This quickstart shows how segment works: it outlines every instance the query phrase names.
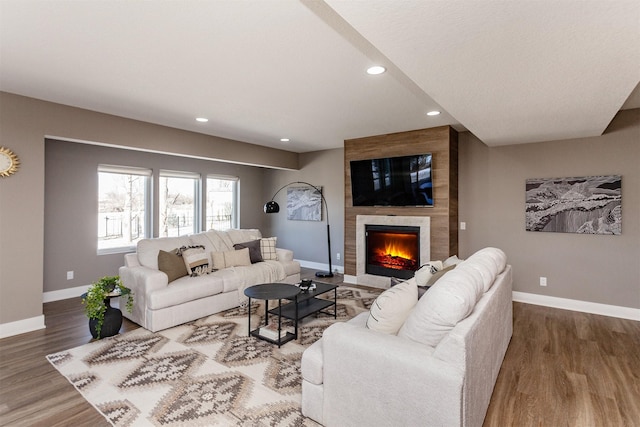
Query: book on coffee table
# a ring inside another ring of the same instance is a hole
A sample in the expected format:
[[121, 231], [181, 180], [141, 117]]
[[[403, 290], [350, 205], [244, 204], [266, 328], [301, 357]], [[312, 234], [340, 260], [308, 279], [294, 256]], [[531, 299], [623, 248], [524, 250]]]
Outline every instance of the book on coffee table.
[[[279, 338], [278, 329], [277, 324], [273, 323], [268, 324], [270, 325], [262, 326], [259, 330], [259, 334], [263, 336], [272, 340], [278, 340]], [[284, 337], [288, 331], [283, 327], [280, 332], [280, 337]]]

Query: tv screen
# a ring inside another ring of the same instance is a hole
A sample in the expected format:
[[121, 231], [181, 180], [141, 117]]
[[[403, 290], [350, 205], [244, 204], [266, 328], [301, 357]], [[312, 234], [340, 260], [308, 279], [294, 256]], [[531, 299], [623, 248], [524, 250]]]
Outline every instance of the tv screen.
[[432, 171], [432, 154], [425, 154], [350, 161], [352, 197], [353, 206], [433, 206]]

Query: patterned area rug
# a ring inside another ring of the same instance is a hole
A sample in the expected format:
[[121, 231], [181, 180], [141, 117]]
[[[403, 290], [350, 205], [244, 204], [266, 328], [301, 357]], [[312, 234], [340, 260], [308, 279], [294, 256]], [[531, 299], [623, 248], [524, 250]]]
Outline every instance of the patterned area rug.
[[[298, 340], [284, 344], [280, 349], [275, 345], [247, 335], [247, 308], [237, 308], [156, 333], [141, 328], [124, 334], [94, 342], [66, 351], [46, 356], [52, 364], [113, 426], [317, 426], [313, 421], [302, 416], [300, 409], [301, 395], [300, 359], [305, 348], [320, 338], [324, 329], [333, 323], [347, 320], [359, 313], [368, 310], [378, 293], [344, 286], [338, 289], [337, 320], [328, 315], [310, 316], [299, 323]], [[264, 323], [264, 307], [262, 302], [252, 303], [252, 327]]]

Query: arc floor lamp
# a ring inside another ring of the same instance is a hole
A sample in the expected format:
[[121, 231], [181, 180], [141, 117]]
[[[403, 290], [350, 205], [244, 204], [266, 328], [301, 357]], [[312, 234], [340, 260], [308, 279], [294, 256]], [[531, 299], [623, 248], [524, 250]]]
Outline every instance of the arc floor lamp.
[[274, 200], [280, 191], [289, 186], [295, 184], [301, 184], [309, 186], [316, 190], [319, 194], [321, 198], [321, 203], [323, 202], [325, 208], [327, 227], [327, 241], [328, 253], [329, 271], [320, 271], [316, 272], [316, 276], [322, 278], [333, 277], [332, 268], [330, 234], [330, 229], [328, 207], [327, 201], [319, 188], [307, 182], [300, 181], [296, 181], [287, 184], [278, 189], [271, 199], [264, 206], [264, 212], [268, 214], [274, 213], [278, 213], [280, 210], [278, 203]]

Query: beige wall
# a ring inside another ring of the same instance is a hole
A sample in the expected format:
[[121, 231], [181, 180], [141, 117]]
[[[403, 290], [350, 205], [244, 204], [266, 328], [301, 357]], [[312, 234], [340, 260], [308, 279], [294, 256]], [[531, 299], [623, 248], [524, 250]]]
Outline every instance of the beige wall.
[[[242, 228], [262, 228], [263, 215], [261, 215], [263, 192], [262, 185], [265, 169], [255, 167], [130, 150], [47, 139], [45, 143], [45, 189], [44, 252], [44, 293], [87, 285], [103, 275], [118, 275], [118, 269], [123, 263], [123, 253], [97, 255], [96, 231], [98, 227], [96, 211], [98, 203], [97, 193], [98, 183], [97, 169], [99, 164], [124, 166], [143, 167], [151, 170], [153, 183], [152, 212], [153, 236], [159, 236], [159, 170], [168, 170], [198, 173], [204, 180], [210, 174], [239, 177], [239, 223]], [[67, 280], [66, 271], [74, 271], [74, 279]], [[202, 203], [202, 217], [206, 215], [206, 204]]]
[[[279, 188], [293, 181], [304, 181], [321, 187], [329, 209], [329, 216], [331, 235], [332, 261], [333, 268], [343, 272], [344, 246], [344, 201], [343, 190], [344, 186], [343, 149], [335, 149], [322, 151], [300, 154], [300, 171], [268, 171], [265, 175], [265, 188], [272, 189], [263, 202], [267, 202]], [[328, 269], [327, 231], [324, 212], [321, 222], [287, 220], [286, 212], [286, 187], [277, 195], [276, 200], [282, 210], [277, 214], [264, 215], [266, 219], [264, 233], [278, 237], [278, 246], [293, 250], [296, 259], [310, 261], [309, 266], [320, 269]], [[336, 254], [341, 253], [342, 258], [338, 260]]]
[[[459, 219], [467, 223], [467, 229], [459, 232], [459, 248], [463, 257], [484, 246], [495, 246], [504, 249], [514, 269], [514, 290], [523, 292], [632, 308], [640, 308], [640, 109], [621, 111], [603, 136], [560, 141], [488, 148], [468, 132], [459, 134]], [[622, 235], [616, 236], [537, 232], [526, 232], [524, 223], [525, 179], [532, 178], [584, 176], [622, 174]], [[548, 287], [539, 287], [539, 276], [548, 277]]]
[[21, 159], [22, 164], [18, 173], [10, 178], [0, 179], [0, 326], [9, 323], [42, 317], [44, 233], [44, 198], [45, 136], [50, 136], [103, 143], [161, 152], [176, 153], [197, 157], [291, 169], [296, 169], [298, 160], [297, 154], [179, 130], [74, 108], [0, 92], [0, 145], [13, 149]]
[[[467, 256], [475, 250], [490, 245], [504, 248], [514, 269], [516, 291], [526, 292], [620, 306], [640, 308], [640, 121], [640, 109], [620, 112], [604, 136], [555, 142], [488, 148], [467, 131], [459, 135], [459, 218], [467, 223], [467, 230], [459, 232], [459, 248], [461, 256]], [[174, 153], [183, 152], [196, 157], [260, 163], [277, 168], [294, 169], [265, 171], [261, 190], [250, 189], [263, 196], [258, 205], [264, 204], [278, 187], [296, 179], [323, 186], [330, 210], [333, 263], [339, 267], [344, 264], [334, 256], [339, 250], [344, 256], [344, 190], [343, 149], [331, 150], [301, 155], [244, 144], [238, 150], [238, 143], [45, 102], [0, 92], [0, 145], [13, 149], [23, 161], [20, 171], [12, 177], [0, 180], [0, 325], [41, 316], [44, 268], [45, 178], [45, 135]], [[526, 178], [595, 175], [620, 173], [623, 177], [623, 234], [619, 236], [602, 236], [524, 232], [524, 185]], [[263, 216], [264, 233], [278, 236], [281, 244], [294, 250], [296, 258], [326, 264], [326, 223], [313, 224], [286, 220], [286, 213], [272, 216]], [[538, 286], [538, 276], [548, 276], [549, 286], [544, 288]], [[283, 189], [278, 201], [284, 207], [287, 193]]]

